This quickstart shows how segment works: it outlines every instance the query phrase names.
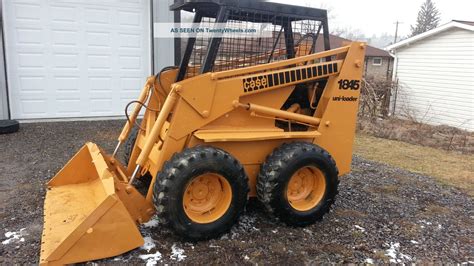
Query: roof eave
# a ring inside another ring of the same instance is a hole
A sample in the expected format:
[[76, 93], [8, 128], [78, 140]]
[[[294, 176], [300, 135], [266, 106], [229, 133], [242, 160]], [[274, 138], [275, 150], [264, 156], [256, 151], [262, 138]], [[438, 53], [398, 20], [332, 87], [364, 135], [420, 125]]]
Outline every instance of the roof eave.
[[472, 31], [474, 31], [474, 26], [466, 25], [468, 24], [461, 23], [454, 21], [452, 21], [448, 23], [436, 28], [420, 34], [399, 42], [386, 47], [385, 50], [390, 51], [395, 50], [398, 48], [410, 45], [410, 44], [415, 42], [421, 40], [449, 29], [455, 27]]

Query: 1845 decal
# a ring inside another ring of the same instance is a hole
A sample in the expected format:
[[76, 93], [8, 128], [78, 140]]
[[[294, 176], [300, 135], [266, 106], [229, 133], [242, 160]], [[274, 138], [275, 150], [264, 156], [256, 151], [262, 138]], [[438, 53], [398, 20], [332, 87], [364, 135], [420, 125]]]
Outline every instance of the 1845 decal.
[[349, 90], [347, 89], [354, 90], [359, 90], [360, 88], [360, 80], [354, 80], [342, 79], [338, 81], [339, 87], [339, 89], [344, 90]]
[[[342, 79], [338, 81], [340, 91], [341, 90], [359, 90], [360, 88], [360, 80], [354, 80]], [[331, 98], [334, 100], [332, 101], [347, 102], [357, 102], [358, 98], [353, 96], [335, 96]]]

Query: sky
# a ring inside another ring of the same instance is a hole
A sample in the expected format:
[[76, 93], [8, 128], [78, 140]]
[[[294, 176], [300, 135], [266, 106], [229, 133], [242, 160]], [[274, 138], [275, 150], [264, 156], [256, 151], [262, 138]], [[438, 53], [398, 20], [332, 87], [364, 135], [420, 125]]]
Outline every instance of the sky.
[[[366, 36], [379, 35], [386, 33], [393, 36], [395, 32], [395, 22], [400, 20], [398, 36], [405, 36], [410, 34], [410, 25], [415, 24], [418, 12], [422, 3], [426, 0], [270, 0], [268, 1], [296, 5], [309, 6], [319, 8], [329, 9], [329, 29], [334, 28], [340, 28], [357, 30], [366, 35]], [[461, 20], [474, 21], [474, 0], [433, 0], [441, 15], [440, 25], [448, 22], [452, 20]]]

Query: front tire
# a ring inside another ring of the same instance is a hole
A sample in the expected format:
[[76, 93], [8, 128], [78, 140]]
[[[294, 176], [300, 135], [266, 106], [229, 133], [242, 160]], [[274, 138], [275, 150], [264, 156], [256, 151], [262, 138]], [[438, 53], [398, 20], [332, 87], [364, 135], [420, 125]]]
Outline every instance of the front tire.
[[[130, 160], [136, 140], [138, 136], [139, 130], [135, 127], [133, 127], [127, 139], [124, 144], [124, 151], [123, 158], [124, 162], [128, 165], [130, 162]], [[144, 175], [140, 176], [136, 179], [140, 181], [141, 188], [142, 187], [147, 188], [150, 186], [152, 179], [153, 178], [149, 172], [146, 172]]]
[[305, 142], [295, 142], [281, 145], [270, 154], [262, 165], [260, 172], [257, 178], [257, 196], [269, 212], [287, 224], [295, 226], [304, 226], [315, 222], [321, 219], [329, 210], [334, 201], [337, 194], [338, 181], [338, 170], [335, 162], [327, 151], [315, 145]]
[[158, 173], [153, 192], [153, 200], [159, 216], [162, 223], [167, 224], [174, 232], [183, 237], [192, 240], [200, 240], [216, 237], [229, 230], [237, 221], [244, 209], [247, 202], [249, 188], [248, 179], [242, 166], [234, 157], [222, 150], [212, 147], [202, 146], [188, 149], [176, 154], [164, 164], [162, 171]]

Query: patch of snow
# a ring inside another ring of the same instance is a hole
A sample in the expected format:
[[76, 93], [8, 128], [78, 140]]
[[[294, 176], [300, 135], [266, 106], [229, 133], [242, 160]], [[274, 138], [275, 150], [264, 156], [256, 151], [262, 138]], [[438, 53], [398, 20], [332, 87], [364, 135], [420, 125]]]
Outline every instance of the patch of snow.
[[303, 229], [304, 232], [312, 235], [314, 233], [312, 231], [306, 228]]
[[[240, 233], [246, 233], [254, 231], [260, 231], [260, 229], [259, 229], [254, 226], [256, 219], [256, 217], [246, 215], [242, 215], [239, 220], [238, 224], [235, 226], [233, 226], [230, 232], [230, 239], [234, 239], [240, 235]], [[222, 238], [220, 239], [225, 239], [223, 238]]]
[[420, 243], [414, 240], [410, 240], [411, 243], [414, 244], [418, 244]]
[[365, 228], [362, 227], [358, 225], [354, 225], [354, 227], [362, 232], [365, 232], [366, 231]]
[[273, 232], [271, 233], [277, 233], [279, 231], [276, 229], [271, 231]]
[[432, 222], [427, 221], [423, 219], [424, 220], [420, 220], [419, 222], [427, 225], [432, 225]]
[[373, 259], [369, 258], [366, 258], [365, 263], [371, 264], [375, 264], [374, 263]]
[[245, 260], [249, 260], [250, 259], [246, 254], [244, 257]]
[[113, 261], [125, 261], [123, 257], [122, 256], [118, 256], [114, 258]]
[[394, 243], [396, 244], [390, 243], [390, 248], [386, 250], [386, 256], [391, 257], [390, 262], [396, 262], [397, 255], [396, 251], [399, 247], [399, 243]]
[[210, 244], [209, 247], [212, 248], [220, 248], [220, 246], [212, 244]]
[[25, 241], [25, 240], [23, 236], [29, 235], [26, 232], [26, 228], [21, 228], [19, 231], [15, 232], [7, 232], [4, 234], [7, 239], [3, 241], [2, 240], [2, 244], [7, 245], [7, 244], [23, 242]]
[[399, 254], [401, 259], [406, 261], [410, 261], [412, 260], [411, 256], [401, 253]]
[[440, 230], [444, 228], [441, 224], [438, 224], [438, 229]]
[[155, 217], [153, 217], [147, 222], [142, 225], [142, 226], [146, 228], [150, 228], [157, 227], [159, 225], [158, 218], [154, 216]]
[[161, 261], [162, 256], [160, 252], [158, 251], [153, 254], [151, 254], [139, 255], [139, 258], [146, 261], [146, 265], [148, 266], [155, 265], [160, 261]]
[[145, 236], [147, 237], [144, 237], [144, 242], [145, 242], [143, 246], [139, 247], [142, 249], [147, 251], [148, 252], [152, 249], [156, 247], [154, 239], [149, 236]]
[[176, 260], [179, 262], [184, 260], [184, 259], [188, 256], [184, 255], [184, 249], [179, 248], [176, 244], [173, 244], [172, 247], [172, 251], [169, 259]]
[[400, 243], [393, 243], [391, 242], [389, 246], [390, 246], [389, 249], [386, 250], [386, 256], [390, 257], [390, 260], [388, 260], [392, 263], [399, 263], [407, 261], [411, 261], [411, 257], [400, 252]]
[[239, 221], [238, 228], [245, 232], [252, 231], [258, 231], [261, 229], [259, 229], [254, 226], [256, 219], [256, 217], [254, 216], [242, 215]]

